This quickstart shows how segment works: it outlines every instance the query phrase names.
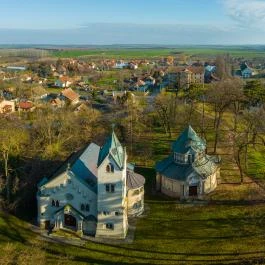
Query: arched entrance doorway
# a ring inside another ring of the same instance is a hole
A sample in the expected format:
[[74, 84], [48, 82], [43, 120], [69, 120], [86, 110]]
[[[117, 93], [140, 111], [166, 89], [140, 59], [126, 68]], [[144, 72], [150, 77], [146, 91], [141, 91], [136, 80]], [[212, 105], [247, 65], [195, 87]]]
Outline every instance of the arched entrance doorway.
[[64, 214], [64, 222], [65, 226], [72, 227], [72, 228], [76, 228], [76, 223], [77, 225], [76, 218], [73, 216], [68, 214]]

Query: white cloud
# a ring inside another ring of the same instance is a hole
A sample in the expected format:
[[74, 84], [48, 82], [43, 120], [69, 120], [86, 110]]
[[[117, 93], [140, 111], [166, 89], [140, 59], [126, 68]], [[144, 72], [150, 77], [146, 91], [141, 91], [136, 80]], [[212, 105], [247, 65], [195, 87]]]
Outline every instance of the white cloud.
[[235, 21], [236, 21], [239, 26], [247, 28], [251, 27], [252, 28], [257, 28], [264, 29], [265, 19], [265, 1], [263, 0], [223, 0], [226, 11], [229, 16]]

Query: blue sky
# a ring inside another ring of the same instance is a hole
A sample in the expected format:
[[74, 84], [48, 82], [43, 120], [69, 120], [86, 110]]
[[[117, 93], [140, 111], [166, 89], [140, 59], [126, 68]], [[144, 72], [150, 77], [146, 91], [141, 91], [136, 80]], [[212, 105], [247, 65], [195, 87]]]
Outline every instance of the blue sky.
[[43, 1], [23, 0], [0, 0], [1, 11], [0, 22], [0, 44], [7, 44], [98, 44], [265, 44], [265, 0], [95, 0], [47, 0]]

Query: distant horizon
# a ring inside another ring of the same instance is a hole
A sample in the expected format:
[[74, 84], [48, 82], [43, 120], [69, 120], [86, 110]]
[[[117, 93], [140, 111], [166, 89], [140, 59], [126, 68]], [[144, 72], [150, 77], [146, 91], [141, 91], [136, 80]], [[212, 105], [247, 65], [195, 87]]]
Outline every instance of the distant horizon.
[[139, 0], [132, 1], [128, 0], [100, 0], [95, 2], [80, 0], [73, 1], [69, 0], [50, 0], [42, 1], [26, 0], [22, 2], [14, 0], [5, 1], [0, 0], [1, 7], [0, 28], [0, 43], [14, 45], [40, 45], [48, 43], [48, 45], [122, 45], [130, 44], [141, 45], [151, 44], [156, 45], [265, 45], [265, 0], [199, 0], [147, 0], [143, 1]]
[[224, 48], [231, 47], [229, 48], [246, 47], [244, 48], [252, 47], [250, 48], [259, 47], [265, 47], [265, 43], [263, 44], [157, 44], [153, 43], [145, 44], [133, 44], [135, 43], [122, 44], [116, 43], [118, 44], [69, 44], [65, 43], [65, 44], [38, 43], [34, 44], [26, 43], [17, 44], [9, 43], [0, 43], [0, 49], [6, 49], [29, 48], [49, 49], [58, 48], [79, 48], [83, 49], [90, 48], [112, 48], [117, 49], [121, 48], [132, 49], [150, 49], [154, 48], [159, 49], [163, 49], [186, 48], [191, 48], [195, 47], [200, 48], [205, 48], [209, 47], [216, 48]]

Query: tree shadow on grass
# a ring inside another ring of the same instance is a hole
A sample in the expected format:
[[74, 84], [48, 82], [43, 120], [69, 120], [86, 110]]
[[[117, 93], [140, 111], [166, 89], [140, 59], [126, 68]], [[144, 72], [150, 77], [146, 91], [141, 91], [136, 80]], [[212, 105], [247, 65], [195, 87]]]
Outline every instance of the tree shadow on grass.
[[[231, 253], [184, 253], [176, 252], [172, 253], [168, 252], [161, 252], [127, 248], [119, 246], [110, 246], [106, 244], [100, 244], [100, 246], [94, 248], [88, 247], [80, 247], [77, 249], [81, 249], [93, 255], [93, 253], [102, 254], [102, 259], [100, 258], [91, 257], [86, 255], [71, 255], [70, 258], [71, 261], [80, 262], [86, 262], [100, 264], [134, 264], [138, 265], [143, 264], [157, 264], [167, 262], [173, 264], [177, 262], [188, 262], [188, 264], [207, 264], [205, 263], [214, 264], [224, 264], [224, 262], [229, 262], [229, 264], [253, 264], [253, 262], [261, 261], [265, 261], [265, 258], [261, 257], [244, 257], [247, 255], [259, 255], [265, 253], [257, 251], [258, 252]], [[56, 250], [50, 248], [45, 250], [50, 254], [60, 256], [65, 255], [66, 258], [68, 255]], [[119, 253], [115, 252], [113, 248], [120, 249], [128, 253]], [[102, 245], [112, 248], [109, 250], [101, 250]], [[165, 256], [157, 257], [157, 254], [164, 254]], [[219, 259], [223, 256], [229, 256], [229, 258]], [[218, 260], [213, 260], [214, 256], [218, 258]], [[109, 259], [105, 258], [109, 255]], [[113, 261], [116, 259], [120, 261]], [[136, 255], [132, 255], [133, 252]], [[205, 258], [209, 257], [209, 259]]]
[[3, 226], [1, 226], [0, 230], [1, 242], [5, 241], [8, 242], [12, 241], [17, 242], [23, 243], [27, 242], [27, 236], [26, 236], [29, 232], [29, 230], [21, 225], [18, 225], [13, 223], [14, 221], [11, 217], [7, 215], [3, 215], [1, 219], [2, 219], [5, 225]]

